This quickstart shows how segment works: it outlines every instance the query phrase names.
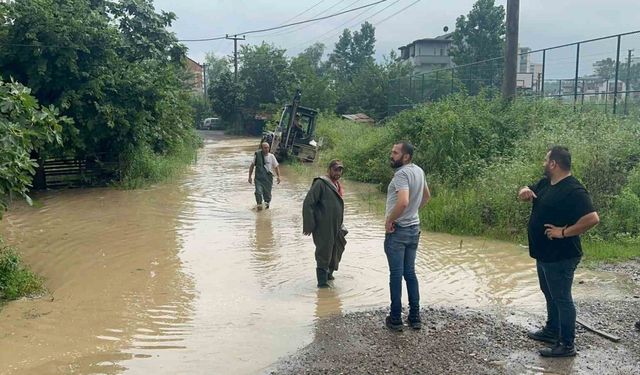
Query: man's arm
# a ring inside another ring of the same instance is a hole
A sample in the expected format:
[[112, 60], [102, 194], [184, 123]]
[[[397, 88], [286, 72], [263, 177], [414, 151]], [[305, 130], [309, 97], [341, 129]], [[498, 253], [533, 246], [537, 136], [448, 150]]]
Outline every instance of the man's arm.
[[275, 169], [277, 177], [277, 182], [279, 185], [281, 181], [280, 174], [279, 166], [276, 166]]
[[431, 198], [430, 191], [427, 184], [425, 183], [424, 187], [422, 200], [419, 207], [421, 209], [425, 206], [430, 199]]
[[387, 218], [386, 217], [385, 230], [387, 233], [391, 233], [395, 230], [394, 226], [395, 221], [399, 218], [408, 206], [409, 202], [409, 189], [397, 190], [397, 201], [394, 207]]
[[252, 162], [249, 169], [249, 174], [248, 181], [251, 185], [252, 181], [252, 177], [254, 169], [255, 163], [256, 162]]
[[570, 226], [564, 227], [557, 227], [553, 225], [549, 224], [545, 224], [545, 233], [549, 239], [558, 238], [564, 238], [569, 237], [578, 236], [584, 233], [599, 223], [600, 219], [598, 214], [594, 211], [583, 216], [574, 224]]

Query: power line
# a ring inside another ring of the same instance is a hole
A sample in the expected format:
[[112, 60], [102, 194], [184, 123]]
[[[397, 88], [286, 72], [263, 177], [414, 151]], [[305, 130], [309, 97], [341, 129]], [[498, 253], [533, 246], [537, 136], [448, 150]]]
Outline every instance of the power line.
[[[320, 40], [327, 40], [337, 34], [335, 34], [326, 38], [322, 39], [319, 39], [326, 35], [331, 33], [336, 30], [340, 28], [344, 25], [351, 22], [353, 20], [357, 18], [363, 14], [367, 11], [363, 11], [355, 17], [352, 18], [346, 22], [335, 28], [330, 30], [326, 33], [322, 34], [317, 38]], [[399, 2], [401, 0], [397, 0], [375, 13], [369, 16], [364, 19], [359, 21], [348, 27], [350, 29], [355, 26], [361, 24], [362, 22], [367, 20], [373, 17]], [[339, 31], [338, 34], [339, 34], [343, 31]]]
[[420, 2], [422, 0], [417, 0], [393, 14], [382, 20], [375, 23], [376, 26], [379, 25], [384, 22], [398, 14]]
[[300, 21], [284, 25], [267, 28], [263, 29], [253, 30], [243, 32], [234, 34], [235, 35], [244, 35], [274, 30], [288, 27], [322, 20], [335, 17], [344, 14], [352, 12], [379, 4], [389, 0], [380, 0], [378, 1], [361, 6], [336, 13], [330, 15], [308, 20]]
[[[302, 25], [304, 26], [297, 27], [290, 30], [282, 31], [274, 33], [258, 34], [257, 37], [271, 36], [272, 37], [289, 34], [306, 28], [312, 25]], [[341, 0], [336, 3], [322, 11], [311, 17], [315, 18], [325, 13], [344, 2], [344, 0]], [[362, 0], [355, 0], [344, 7], [338, 10], [338, 12], [343, 11], [341, 10], [347, 9], [351, 6], [361, 1]]]
[[[315, 40], [318, 41], [325, 41], [330, 39], [344, 32], [341, 30], [325, 38], [322, 37], [338, 29], [349, 22], [367, 12], [367, 10], [365, 10], [341, 25], [333, 29], [332, 29], [316, 38], [310, 39], [304, 42], [293, 47], [294, 49], [307, 44]], [[361, 24], [361, 23], [370, 19], [381, 13], [399, 2], [401, 0], [397, 0], [371, 15], [347, 27], [349, 29]], [[391, 17], [408, 8], [407, 6], [398, 12], [397, 12], [390, 16]], [[410, 7], [416, 3], [409, 5]]]
[[314, 8], [325, 1], [327, 0], [320, 0], [320, 1], [303, 11], [288, 19], [283, 22], [283, 24], [285, 24], [290, 21], [306, 13]]

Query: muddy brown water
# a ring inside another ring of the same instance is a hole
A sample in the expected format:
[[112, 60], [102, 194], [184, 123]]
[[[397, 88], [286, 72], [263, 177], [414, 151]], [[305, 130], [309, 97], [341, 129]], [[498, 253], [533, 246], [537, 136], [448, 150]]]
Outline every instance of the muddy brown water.
[[[33, 270], [44, 277], [49, 294], [42, 299], [14, 301], [0, 309], [0, 374], [180, 374], [258, 374], [278, 359], [313, 341], [315, 320], [325, 316], [387, 305], [388, 295], [387, 265], [383, 249], [383, 218], [371, 208], [371, 197], [380, 198], [371, 186], [346, 181], [346, 224], [350, 230], [347, 248], [332, 290], [316, 290], [312, 240], [301, 233], [301, 204], [310, 183], [308, 176], [283, 167], [283, 183], [275, 186], [272, 208], [258, 213], [254, 208], [253, 187], [247, 183], [248, 167], [257, 139], [226, 137], [216, 132], [205, 132], [206, 144], [187, 173], [173, 182], [136, 191], [105, 189], [70, 190], [39, 194], [37, 208], [16, 203], [0, 222], [0, 231], [7, 242], [17, 246]], [[543, 298], [538, 289], [533, 263], [524, 247], [510, 243], [423, 232], [417, 262], [423, 305], [462, 305], [508, 312], [513, 309], [543, 313]], [[575, 295], [620, 295], [620, 284], [613, 275], [579, 269]]]

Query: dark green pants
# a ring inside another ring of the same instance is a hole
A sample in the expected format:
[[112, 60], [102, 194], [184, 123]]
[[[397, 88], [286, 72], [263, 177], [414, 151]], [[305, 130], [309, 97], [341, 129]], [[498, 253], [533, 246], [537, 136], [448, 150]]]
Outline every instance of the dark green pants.
[[269, 203], [271, 202], [272, 195], [271, 194], [273, 183], [273, 177], [270, 173], [266, 176], [256, 177], [255, 182], [255, 195], [257, 204], [262, 204], [264, 198], [264, 202]]

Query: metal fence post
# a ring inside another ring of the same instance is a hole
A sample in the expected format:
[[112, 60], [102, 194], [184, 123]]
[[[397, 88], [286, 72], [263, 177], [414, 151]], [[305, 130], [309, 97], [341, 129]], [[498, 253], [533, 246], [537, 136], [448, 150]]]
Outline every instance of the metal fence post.
[[624, 115], [628, 115], [628, 110], [627, 105], [630, 88], [630, 81], [631, 67], [632, 49], [628, 49], [627, 68], [627, 74], [625, 84], [625, 92], [624, 111]]
[[615, 71], [614, 93], [613, 106], [613, 114], [616, 114], [617, 100], [618, 88], [619, 66], [621, 39], [621, 35], [618, 35], [617, 42], [616, 68]]
[[542, 74], [541, 83], [541, 96], [544, 97], [544, 85], [545, 77], [546, 57], [546, 49], [543, 50], [542, 67], [542, 71], [541, 76]]
[[578, 81], [579, 70], [580, 50], [580, 43], [577, 43], [576, 52], [576, 63], [575, 67], [574, 86], [574, 111], [576, 110], [577, 102]]

